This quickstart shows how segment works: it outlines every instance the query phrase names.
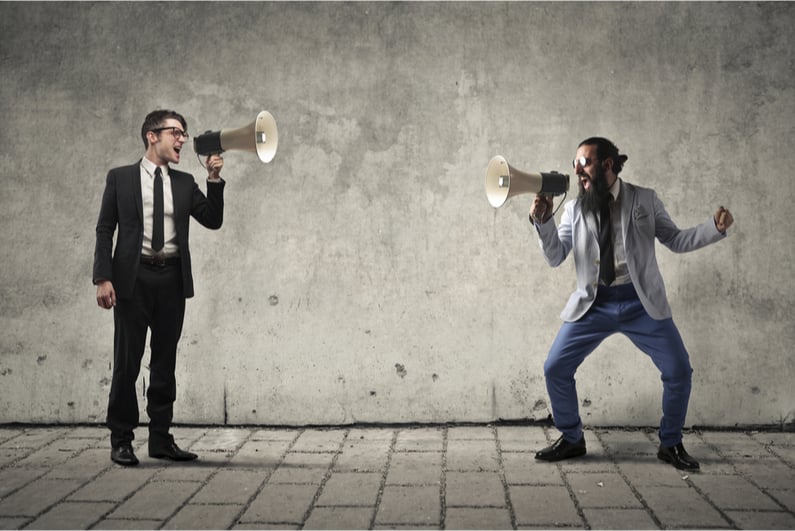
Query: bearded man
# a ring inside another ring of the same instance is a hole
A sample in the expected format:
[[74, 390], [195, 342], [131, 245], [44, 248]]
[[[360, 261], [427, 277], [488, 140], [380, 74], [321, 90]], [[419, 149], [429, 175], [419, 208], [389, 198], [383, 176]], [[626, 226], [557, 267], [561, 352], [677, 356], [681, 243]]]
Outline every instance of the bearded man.
[[654, 190], [630, 184], [618, 177], [627, 159], [609, 139], [592, 136], [579, 144], [573, 164], [579, 183], [580, 197], [566, 204], [559, 228], [554, 223], [552, 197], [537, 195], [529, 215], [536, 228], [545, 260], [553, 267], [559, 266], [573, 250], [578, 283], [561, 315], [564, 322], [550, 350], [543, 368], [555, 425], [562, 434], [554, 444], [536, 453], [536, 460], [555, 461], [586, 455], [586, 448], [574, 377], [576, 370], [604, 339], [615, 333], [622, 333], [651, 358], [661, 374], [663, 383], [662, 416], [658, 433], [660, 442], [657, 457], [679, 469], [696, 470], [700, 464], [683, 449], [682, 436], [690, 395], [692, 370], [687, 350], [673, 321], [662, 277], [655, 257], [655, 238], [675, 253], [692, 251], [725, 238], [733, 219], [729, 211], [721, 206], [709, 220], [683, 231], [674, 224]]

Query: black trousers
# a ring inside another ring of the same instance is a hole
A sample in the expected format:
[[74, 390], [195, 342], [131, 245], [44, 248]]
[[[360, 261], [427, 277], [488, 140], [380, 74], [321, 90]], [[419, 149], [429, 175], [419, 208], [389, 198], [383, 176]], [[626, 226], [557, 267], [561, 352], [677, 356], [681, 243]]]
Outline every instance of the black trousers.
[[130, 443], [134, 438], [133, 430], [139, 425], [139, 413], [136, 384], [139, 375], [146, 342], [147, 330], [151, 330], [150, 345], [151, 354], [148, 386], [146, 391], [150, 441], [168, 438], [173, 415], [173, 404], [176, 398], [176, 386], [175, 371], [177, 346], [182, 330], [185, 308], [185, 302], [179, 260], [164, 266], [157, 266], [141, 264], [132, 298], [118, 301], [114, 311], [114, 363], [107, 415], [107, 425], [111, 432], [111, 445], [116, 448], [123, 443]]

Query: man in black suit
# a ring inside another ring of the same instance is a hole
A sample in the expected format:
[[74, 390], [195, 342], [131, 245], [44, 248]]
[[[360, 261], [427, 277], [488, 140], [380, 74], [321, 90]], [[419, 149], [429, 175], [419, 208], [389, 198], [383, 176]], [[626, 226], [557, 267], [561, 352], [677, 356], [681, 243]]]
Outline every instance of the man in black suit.
[[[144, 157], [135, 164], [113, 169], [108, 173], [96, 229], [96, 242], [93, 270], [93, 282], [97, 287], [96, 301], [101, 308], [114, 309], [114, 363], [107, 415], [107, 424], [111, 432], [111, 460], [125, 466], [137, 465], [138, 461], [132, 449], [133, 431], [138, 425], [139, 413], [135, 386], [145, 348], [147, 329], [151, 330], [150, 345], [150, 379], [147, 394], [147, 411], [149, 418], [149, 453], [150, 457], [184, 461], [196, 459], [197, 455], [178, 448], [169, 432], [176, 395], [175, 369], [177, 344], [181, 335], [186, 299], [194, 295], [189, 244], [190, 216], [209, 229], [220, 229], [223, 219], [223, 191], [225, 183], [219, 176], [224, 160], [216, 154], [207, 158], [207, 196], [202, 193], [192, 175], [169, 168], [169, 163], [179, 164], [181, 150], [188, 137], [186, 120], [175, 111], [157, 110], [146, 116], [140, 133], [146, 149]], [[112, 254], [114, 232], [118, 228], [115, 250]]]

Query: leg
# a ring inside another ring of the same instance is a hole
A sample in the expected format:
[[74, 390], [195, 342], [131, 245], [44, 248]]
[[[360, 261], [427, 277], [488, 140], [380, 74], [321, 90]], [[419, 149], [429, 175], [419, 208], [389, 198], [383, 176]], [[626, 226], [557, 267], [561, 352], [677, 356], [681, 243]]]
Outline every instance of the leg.
[[627, 323], [627, 327], [624, 332], [636, 346], [649, 356], [660, 371], [663, 384], [663, 396], [662, 403], [663, 415], [660, 423], [659, 436], [662, 446], [671, 447], [682, 443], [682, 432], [685, 422], [691, 389], [692, 368], [690, 364], [689, 357], [678, 330], [672, 319], [656, 321], [644, 311], [639, 317]]
[[611, 318], [606, 306], [597, 303], [578, 321], [564, 323], [553, 343], [544, 366], [546, 383], [556, 427], [561, 431], [565, 440], [573, 444], [582, 438], [582, 423], [579, 415], [578, 400], [574, 375], [577, 369], [587, 356], [608, 336], [615, 332], [615, 320]]
[[114, 449], [121, 445], [131, 443], [134, 438], [134, 429], [138, 426], [139, 420], [138, 400], [135, 387], [139, 372], [144, 351], [148, 325], [151, 315], [151, 303], [143, 286], [137, 283], [133, 295], [130, 299], [118, 300], [114, 312], [114, 358], [112, 379], [109, 397], [106, 423], [111, 432], [111, 444]]
[[173, 416], [173, 404], [176, 398], [176, 380], [175, 375], [176, 353], [184, 319], [185, 301], [182, 290], [179, 265], [153, 269], [142, 267], [142, 274], [150, 278], [152, 285], [156, 287], [156, 296], [152, 320], [150, 348], [151, 352], [150, 369], [150, 379], [147, 395], [147, 412], [150, 419], [149, 429], [150, 433], [150, 441], [154, 438], [163, 441], [171, 440], [168, 434]]

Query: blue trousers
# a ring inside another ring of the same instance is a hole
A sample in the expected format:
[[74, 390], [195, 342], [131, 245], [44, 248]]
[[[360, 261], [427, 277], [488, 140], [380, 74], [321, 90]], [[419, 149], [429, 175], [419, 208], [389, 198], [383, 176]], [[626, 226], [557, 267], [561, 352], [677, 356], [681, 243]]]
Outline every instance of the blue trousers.
[[582, 423], [579, 413], [577, 392], [574, 375], [577, 369], [589, 354], [606, 338], [615, 333], [623, 333], [641, 350], [649, 356], [660, 372], [663, 385], [662, 409], [663, 413], [659, 429], [660, 442], [665, 446], [673, 446], [681, 442], [691, 389], [692, 370], [688, 355], [678, 330], [672, 319], [656, 320], [650, 317], [643, 307], [633, 286], [628, 284], [614, 287], [599, 287], [595, 302], [586, 314], [578, 321], [564, 323], [552, 345], [544, 366], [545, 378], [555, 424], [562, 433], [565, 440], [573, 443], [579, 441], [582, 436]]

